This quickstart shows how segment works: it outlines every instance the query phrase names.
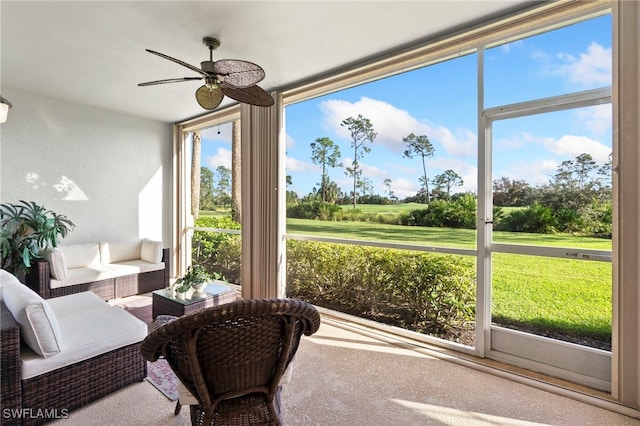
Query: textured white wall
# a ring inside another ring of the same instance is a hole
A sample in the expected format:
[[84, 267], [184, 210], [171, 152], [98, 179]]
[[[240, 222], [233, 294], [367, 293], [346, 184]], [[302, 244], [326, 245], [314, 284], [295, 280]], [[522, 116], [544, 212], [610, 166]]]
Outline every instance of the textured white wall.
[[165, 247], [171, 246], [171, 125], [57, 99], [43, 97], [22, 91], [3, 88], [2, 95], [11, 101], [13, 105], [6, 123], [0, 124], [0, 198], [1, 202], [34, 201], [60, 214], [64, 214], [75, 223], [76, 227], [62, 243], [69, 243], [114, 240], [144, 237], [163, 240]]

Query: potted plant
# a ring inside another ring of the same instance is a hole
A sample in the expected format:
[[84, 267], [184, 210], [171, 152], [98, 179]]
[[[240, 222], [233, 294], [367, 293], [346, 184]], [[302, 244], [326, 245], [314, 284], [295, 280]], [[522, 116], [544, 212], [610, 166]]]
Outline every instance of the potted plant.
[[59, 243], [60, 239], [65, 237], [75, 226], [66, 216], [57, 214], [35, 203], [20, 200], [18, 204], [6, 203], [0, 204], [0, 267], [15, 275], [22, 280], [29, 270], [33, 259], [43, 258], [46, 250], [56, 247]]
[[176, 280], [175, 284], [178, 292], [183, 294], [191, 288], [195, 291], [196, 295], [202, 294], [208, 282], [211, 281], [211, 277], [202, 265], [192, 265], [194, 266], [189, 266], [184, 276]]

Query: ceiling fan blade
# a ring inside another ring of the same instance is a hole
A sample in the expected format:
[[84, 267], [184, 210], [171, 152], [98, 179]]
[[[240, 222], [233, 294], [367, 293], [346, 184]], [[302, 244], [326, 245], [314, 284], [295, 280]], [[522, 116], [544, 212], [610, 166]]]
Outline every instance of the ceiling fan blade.
[[144, 49], [148, 52], [156, 55], [188, 68], [204, 76], [209, 76], [209, 74], [201, 69], [197, 67], [180, 60], [171, 57], [166, 55], [149, 49]]
[[220, 86], [225, 95], [240, 102], [258, 106], [268, 107], [273, 105], [274, 101], [270, 94], [269, 94], [257, 85], [250, 86], [245, 88], [231, 86], [227, 83], [221, 83]]
[[239, 88], [243, 88], [255, 85], [265, 77], [265, 71], [258, 65], [251, 62], [239, 60], [226, 59], [217, 61], [213, 65], [213, 71], [216, 75], [218, 80]]
[[182, 78], [177, 78], [160, 80], [142, 83], [139, 83], [138, 86], [149, 86], [154, 85], [171, 83], [187, 81], [198, 80], [202, 80], [203, 77], [184, 77]]
[[199, 105], [203, 108], [207, 110], [212, 110], [216, 108], [221, 102], [224, 96], [223, 92], [219, 86], [214, 86], [211, 88], [206, 85], [202, 85], [195, 93], [196, 99]]

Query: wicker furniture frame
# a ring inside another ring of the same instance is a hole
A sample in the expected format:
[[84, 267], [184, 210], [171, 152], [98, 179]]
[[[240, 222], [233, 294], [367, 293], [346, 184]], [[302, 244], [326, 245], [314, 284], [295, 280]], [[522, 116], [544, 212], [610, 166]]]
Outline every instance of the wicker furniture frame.
[[[45, 423], [48, 419], [43, 416], [34, 416], [39, 410], [44, 410], [51, 414], [61, 415], [83, 406], [130, 384], [143, 381], [147, 373], [147, 364], [140, 354], [141, 343], [129, 345], [59, 369], [24, 380], [21, 379], [20, 346], [20, 327], [4, 303], [0, 301], [1, 325], [1, 338], [0, 359], [2, 370], [0, 377], [0, 405], [4, 411], [0, 419], [0, 425], [36, 425]], [[22, 412], [22, 416], [9, 416], [5, 418], [4, 413], [7, 408], [13, 410], [12, 413]]]
[[162, 260], [165, 264], [165, 268], [161, 270], [129, 275], [114, 278], [51, 289], [50, 284], [50, 265], [46, 260], [40, 259], [35, 261], [26, 277], [26, 284], [45, 299], [63, 296], [88, 291], [94, 292], [104, 300], [108, 300], [138, 294], [146, 293], [163, 288], [168, 287], [170, 275], [170, 256], [171, 252], [169, 248], [163, 248]]
[[248, 299], [206, 309], [168, 322], [152, 331], [142, 343], [141, 352], [144, 358], [152, 362], [163, 356], [180, 380], [200, 403], [190, 406], [192, 425], [241, 425], [261, 424], [280, 425], [280, 381], [284, 372], [296, 353], [302, 335], [310, 335], [316, 332], [320, 325], [320, 316], [313, 306], [303, 301], [291, 299]]
[[178, 317], [196, 312], [206, 308], [228, 303], [235, 301], [238, 297], [237, 292], [233, 289], [229, 287], [229, 291], [217, 294], [210, 294], [206, 297], [192, 301], [181, 301], [164, 294], [164, 290], [157, 290], [152, 292], [152, 317], [154, 320], [160, 315], [169, 315]]

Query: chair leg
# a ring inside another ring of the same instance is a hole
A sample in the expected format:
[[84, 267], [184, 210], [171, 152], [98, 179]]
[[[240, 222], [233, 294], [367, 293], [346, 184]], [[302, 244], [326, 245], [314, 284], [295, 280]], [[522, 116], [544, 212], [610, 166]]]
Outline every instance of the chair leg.
[[182, 406], [179, 401], [177, 401], [176, 406], [174, 411], [174, 415], [176, 415], [176, 416], [180, 413]]

